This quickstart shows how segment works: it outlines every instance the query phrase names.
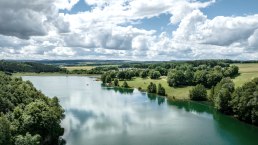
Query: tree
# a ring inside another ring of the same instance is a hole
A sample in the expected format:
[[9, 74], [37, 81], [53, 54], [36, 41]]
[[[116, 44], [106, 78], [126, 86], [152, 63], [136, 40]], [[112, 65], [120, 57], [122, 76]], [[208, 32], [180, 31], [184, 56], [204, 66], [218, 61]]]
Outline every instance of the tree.
[[140, 75], [142, 77], [140, 78], [144, 78], [148, 77], [148, 70], [143, 70], [145, 71], [142, 71]]
[[27, 132], [25, 136], [19, 135], [15, 138], [15, 145], [40, 145], [40, 135], [36, 135], [32, 136], [32, 135], [28, 133]]
[[155, 84], [151, 82], [150, 82], [149, 86], [147, 88], [147, 92], [150, 93], [157, 93], [156, 84]]
[[129, 86], [127, 82], [125, 81], [124, 80], [122, 87], [127, 88], [129, 88]]
[[153, 79], [158, 79], [161, 75], [159, 71], [151, 71], [150, 74], [150, 78]]
[[180, 86], [185, 84], [185, 77], [183, 71], [179, 70], [174, 70], [168, 73], [167, 81], [169, 85], [169, 86], [176, 87]]
[[242, 87], [237, 88], [233, 95], [232, 94], [232, 99], [230, 103], [232, 106], [233, 111], [233, 115], [240, 119], [241, 120], [258, 125], [258, 86], [257, 88], [258, 82], [258, 78], [244, 84]]
[[112, 79], [110, 75], [107, 75], [105, 79], [106, 79], [105, 82], [106, 83], [111, 83], [112, 81]]
[[224, 78], [216, 85], [213, 91], [213, 93], [210, 99], [213, 101], [215, 109], [219, 110], [219, 111], [224, 113], [229, 114], [233, 111], [232, 110], [230, 103], [232, 95], [235, 89], [234, 88], [234, 84], [230, 78]]
[[118, 79], [114, 79], [114, 86], [119, 86], [119, 80]]
[[120, 80], [124, 80], [126, 75], [124, 71], [119, 71], [117, 74], [117, 78]]
[[106, 80], [107, 74], [105, 73], [101, 75], [101, 80], [104, 85], [106, 82]]
[[159, 71], [162, 76], [166, 76], [167, 74], [167, 69], [164, 68], [160, 66], [159, 66], [154, 69], [157, 71]]
[[203, 101], [207, 100], [207, 91], [205, 87], [203, 85], [199, 84], [197, 85], [190, 90], [189, 94], [189, 98], [192, 100], [199, 101]]
[[165, 89], [160, 83], [158, 86], [158, 94], [164, 96], [166, 95]]
[[194, 81], [196, 84], [200, 84], [205, 85], [207, 81], [206, 74], [207, 76], [207, 71], [205, 70], [199, 70], [195, 72], [194, 75]]
[[0, 145], [11, 145], [11, 136], [10, 123], [5, 117], [0, 114]]

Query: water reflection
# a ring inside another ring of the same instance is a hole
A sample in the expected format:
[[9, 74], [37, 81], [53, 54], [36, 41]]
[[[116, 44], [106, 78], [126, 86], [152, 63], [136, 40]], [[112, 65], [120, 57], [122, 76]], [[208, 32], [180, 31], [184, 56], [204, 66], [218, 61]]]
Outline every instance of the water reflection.
[[[136, 89], [125, 89], [113, 88], [101, 86], [100, 82], [96, 82], [94, 78], [82, 77], [24, 77], [24, 79], [28, 79], [32, 81], [35, 86], [40, 89], [46, 94], [50, 96], [59, 96], [62, 105], [66, 111], [66, 117], [62, 123], [65, 128], [65, 133], [64, 137], [67, 141], [67, 145], [83, 145], [87, 144], [92, 145], [166, 145], [174, 144], [187, 145], [195, 144], [224, 145], [257, 144], [256, 136], [258, 135], [258, 128], [251, 130], [249, 126], [240, 123], [233, 119], [214, 112], [212, 108], [207, 105], [193, 102], [168, 101], [163, 97], [152, 94], [148, 94], [141, 92]], [[231, 127], [230, 124], [236, 124]], [[241, 134], [242, 131], [246, 134]]]

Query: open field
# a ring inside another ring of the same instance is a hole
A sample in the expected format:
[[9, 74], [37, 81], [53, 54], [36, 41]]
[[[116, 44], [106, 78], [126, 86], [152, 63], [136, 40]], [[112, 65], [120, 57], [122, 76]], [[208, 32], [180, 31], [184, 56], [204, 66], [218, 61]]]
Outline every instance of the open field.
[[66, 68], [68, 71], [79, 70], [89, 70], [95, 68], [95, 66], [67, 66], [62, 68]]
[[239, 69], [240, 75], [233, 79], [234, 82], [236, 87], [238, 87], [249, 81], [250, 81], [255, 78], [258, 77], [258, 63], [252, 63], [248, 64], [233, 64], [239, 67]]

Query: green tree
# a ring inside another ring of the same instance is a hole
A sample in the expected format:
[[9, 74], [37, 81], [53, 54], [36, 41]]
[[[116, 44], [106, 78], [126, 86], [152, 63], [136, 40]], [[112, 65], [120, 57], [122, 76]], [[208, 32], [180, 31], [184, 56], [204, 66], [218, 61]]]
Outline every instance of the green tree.
[[25, 136], [19, 135], [15, 138], [15, 145], [40, 145], [40, 137], [41, 139], [40, 135], [36, 135], [32, 136], [32, 135], [28, 133], [27, 132]]
[[124, 80], [126, 77], [125, 71], [119, 71], [117, 74], [117, 78], [120, 80]]
[[207, 100], [207, 91], [205, 87], [203, 85], [199, 84], [197, 85], [190, 90], [189, 94], [189, 98], [192, 100], [199, 101], [203, 101]]
[[230, 104], [231, 99], [232, 97], [232, 93], [233, 93], [235, 89], [234, 88], [234, 84], [230, 78], [224, 78], [216, 85], [214, 89], [213, 94], [211, 97], [212, 102], [213, 100], [214, 106], [215, 108], [220, 111], [224, 113], [229, 114], [232, 112], [232, 108]]
[[114, 79], [114, 86], [119, 86], [119, 80], [118, 79]]
[[237, 88], [232, 97], [231, 103], [233, 111], [233, 115], [240, 119], [241, 120], [258, 125], [258, 86], [258, 78], [244, 84], [242, 87]]
[[140, 75], [142, 77], [140, 78], [144, 78], [148, 77], [148, 70], [143, 70], [145, 71], [142, 71]]
[[170, 71], [168, 74], [167, 81], [169, 85], [169, 86], [176, 87], [180, 86], [185, 84], [185, 77], [183, 71], [179, 70], [172, 70], [174, 71]]
[[164, 96], [166, 95], [165, 89], [160, 83], [158, 86], [158, 94]]
[[112, 79], [110, 75], [107, 75], [105, 79], [105, 83], [111, 83], [112, 81]]
[[127, 82], [125, 81], [124, 80], [122, 87], [127, 88], [129, 88], [129, 86]]
[[161, 75], [159, 71], [151, 71], [150, 74], [150, 78], [153, 79], [158, 79]]
[[0, 114], [0, 145], [11, 145], [11, 136], [10, 123], [5, 117]]
[[150, 83], [147, 88], [147, 92], [150, 93], [157, 93], [157, 91], [156, 84], [155, 84], [151, 82]]

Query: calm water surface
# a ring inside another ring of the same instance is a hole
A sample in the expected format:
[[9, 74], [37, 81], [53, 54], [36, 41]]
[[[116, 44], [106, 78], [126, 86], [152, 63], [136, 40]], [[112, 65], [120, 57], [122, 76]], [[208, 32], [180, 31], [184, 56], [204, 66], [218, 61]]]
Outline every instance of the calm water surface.
[[258, 145], [258, 128], [241, 122], [227, 116], [221, 114], [215, 111], [210, 107], [199, 103], [189, 102], [169, 102], [164, 98], [140, 92], [136, 90], [125, 90], [102, 87], [100, 82], [95, 81], [95, 78], [70, 76], [25, 76], [23, 80], [30, 80], [37, 88], [50, 97], [57, 96], [60, 100], [61, 104], [65, 109], [66, 118], [63, 120], [62, 125], [65, 129], [64, 137], [67, 141], [67, 145]]

